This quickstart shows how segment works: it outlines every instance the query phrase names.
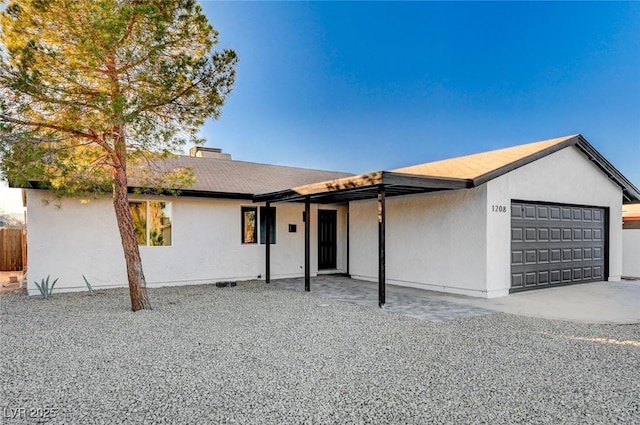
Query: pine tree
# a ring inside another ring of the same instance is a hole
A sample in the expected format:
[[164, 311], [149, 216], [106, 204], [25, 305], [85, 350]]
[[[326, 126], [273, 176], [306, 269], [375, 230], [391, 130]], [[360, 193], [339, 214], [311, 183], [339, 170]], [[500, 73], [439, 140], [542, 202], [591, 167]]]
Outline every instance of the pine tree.
[[60, 196], [111, 193], [125, 257], [133, 311], [150, 308], [142, 265], [128, 200], [128, 184], [133, 172], [143, 170], [136, 178], [153, 176], [155, 185], [169, 184], [177, 188], [193, 182], [189, 170], [166, 170], [158, 180], [158, 172], [148, 172], [149, 166], [178, 151], [187, 143], [199, 143], [197, 131], [208, 117], [217, 118], [234, 82], [237, 57], [233, 50], [213, 51], [218, 36], [195, 0], [9, 0], [1, 15], [0, 48], [0, 170], [14, 186], [28, 187], [35, 182]]

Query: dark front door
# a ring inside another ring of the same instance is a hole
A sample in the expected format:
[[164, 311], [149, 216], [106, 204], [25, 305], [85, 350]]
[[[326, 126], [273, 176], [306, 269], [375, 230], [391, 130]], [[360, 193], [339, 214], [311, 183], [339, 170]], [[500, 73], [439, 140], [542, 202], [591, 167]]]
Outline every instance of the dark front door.
[[318, 267], [320, 270], [327, 269], [336, 269], [337, 265], [336, 261], [337, 255], [337, 211], [333, 210], [318, 210]]

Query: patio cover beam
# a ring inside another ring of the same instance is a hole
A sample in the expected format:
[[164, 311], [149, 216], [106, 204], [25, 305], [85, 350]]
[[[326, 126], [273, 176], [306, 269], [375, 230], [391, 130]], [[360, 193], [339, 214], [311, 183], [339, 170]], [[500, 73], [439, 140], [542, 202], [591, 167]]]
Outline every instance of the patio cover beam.
[[386, 196], [402, 195], [435, 191], [469, 188], [473, 186], [473, 182], [468, 179], [446, 178], [382, 171], [378, 172], [343, 178], [335, 180], [305, 185], [277, 192], [255, 195], [254, 202], [300, 202], [308, 199], [315, 203], [321, 203], [337, 201], [342, 202], [378, 197], [378, 186], [384, 186], [386, 190]]

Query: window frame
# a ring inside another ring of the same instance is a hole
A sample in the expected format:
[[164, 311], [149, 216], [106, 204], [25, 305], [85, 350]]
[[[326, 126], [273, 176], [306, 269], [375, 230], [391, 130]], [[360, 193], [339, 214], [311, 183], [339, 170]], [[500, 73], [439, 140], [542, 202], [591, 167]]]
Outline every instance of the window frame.
[[[259, 209], [259, 244], [264, 245], [266, 241], [266, 206], [260, 206]], [[271, 206], [269, 207], [270, 211], [270, 235], [271, 245], [275, 245], [277, 240], [276, 236], [277, 220], [276, 207]]]
[[[241, 240], [241, 245], [265, 245], [266, 231], [266, 206], [241, 206], [240, 210], [241, 214], [240, 224]], [[255, 215], [255, 226], [253, 235], [255, 239], [254, 241], [246, 242], [246, 221], [245, 217], [247, 212], [253, 212]], [[270, 206], [271, 215], [270, 213], [271, 230], [270, 233], [271, 245], [275, 245], [277, 242], [277, 210], [275, 206]]]
[[[241, 206], [241, 224], [240, 228], [241, 234], [241, 245], [257, 245], [259, 240], [258, 237], [258, 229], [259, 225], [258, 212], [258, 207]], [[254, 240], [246, 242], [246, 226], [245, 213], [247, 212], [254, 212], [255, 216], [254, 230], [253, 232]]]
[[[136, 231], [135, 233], [135, 221], [134, 224], [134, 230], [139, 247], [167, 248], [173, 246], [173, 228], [174, 224], [173, 211], [173, 202], [161, 200], [150, 200], [130, 199], [128, 202], [130, 210], [132, 204], [145, 204], [145, 243], [143, 244], [139, 243]], [[159, 203], [168, 204], [170, 213], [169, 217], [170, 235], [170, 243], [168, 244], [157, 245], [151, 244], [151, 227], [150, 218], [151, 208], [150, 203]], [[133, 213], [132, 218], [133, 220]]]

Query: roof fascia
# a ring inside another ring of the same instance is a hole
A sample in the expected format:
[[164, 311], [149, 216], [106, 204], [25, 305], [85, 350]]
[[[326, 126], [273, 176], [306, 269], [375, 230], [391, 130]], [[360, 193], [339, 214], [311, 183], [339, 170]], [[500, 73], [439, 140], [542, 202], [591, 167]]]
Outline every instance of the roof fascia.
[[221, 198], [228, 199], [237, 199], [252, 200], [254, 194], [230, 192], [208, 191], [188, 189], [163, 189], [159, 191], [158, 190], [140, 187], [128, 187], [128, 193], [152, 196], [155, 195], [165, 195], [183, 197]]
[[[204, 191], [184, 189], [176, 189], [175, 191], [167, 190], [156, 191], [147, 188], [133, 187], [128, 187], [128, 193], [133, 194], [139, 194], [142, 196], [158, 196], [163, 195], [183, 197], [221, 198], [222, 199], [230, 199], [253, 200], [253, 194], [229, 192]], [[45, 187], [38, 182], [29, 182], [31, 187], [23, 188], [21, 189], [42, 190], [50, 190], [50, 188]], [[104, 195], [108, 195], [106, 191]]]

